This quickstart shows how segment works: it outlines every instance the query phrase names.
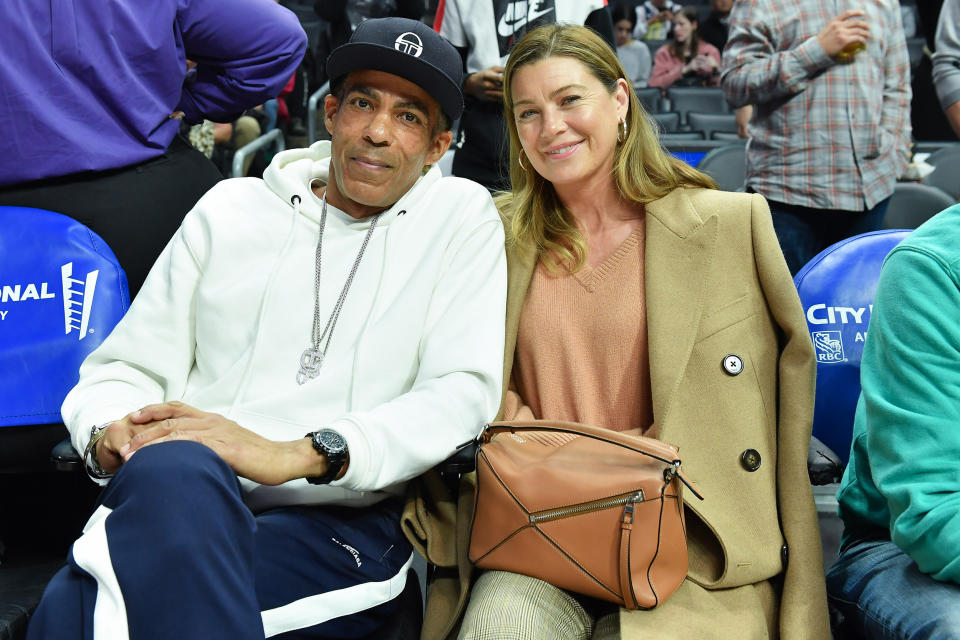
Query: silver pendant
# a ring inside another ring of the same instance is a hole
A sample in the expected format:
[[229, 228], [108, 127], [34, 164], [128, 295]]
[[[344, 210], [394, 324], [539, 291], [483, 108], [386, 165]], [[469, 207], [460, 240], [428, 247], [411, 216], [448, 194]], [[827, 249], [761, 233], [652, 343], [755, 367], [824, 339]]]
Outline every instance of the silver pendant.
[[299, 370], [296, 379], [298, 384], [302, 385], [310, 379], [316, 378], [319, 374], [319, 370], [322, 364], [324, 356], [323, 352], [312, 346], [303, 351], [301, 356]]

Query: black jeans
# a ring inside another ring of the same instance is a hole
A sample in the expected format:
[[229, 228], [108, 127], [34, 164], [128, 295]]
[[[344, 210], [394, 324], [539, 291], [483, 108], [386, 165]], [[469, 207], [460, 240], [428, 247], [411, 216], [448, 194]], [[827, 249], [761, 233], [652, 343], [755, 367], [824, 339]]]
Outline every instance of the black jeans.
[[205, 192], [222, 178], [213, 163], [178, 136], [162, 155], [139, 164], [106, 171], [81, 173], [0, 188], [0, 205], [40, 208], [62, 214], [81, 222], [101, 237], [113, 251], [127, 276], [132, 300], [138, 291], [151, 267], [188, 212]]

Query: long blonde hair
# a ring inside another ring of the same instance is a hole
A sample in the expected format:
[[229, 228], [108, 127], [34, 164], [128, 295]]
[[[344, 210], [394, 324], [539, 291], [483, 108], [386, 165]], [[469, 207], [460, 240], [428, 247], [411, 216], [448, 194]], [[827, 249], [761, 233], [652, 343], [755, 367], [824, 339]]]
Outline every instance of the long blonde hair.
[[[505, 118], [510, 138], [510, 171], [513, 191], [497, 194], [496, 203], [506, 221], [508, 241], [524, 248], [535, 248], [541, 256], [552, 254], [558, 263], [564, 263], [574, 272], [586, 263], [586, 243], [571, 214], [565, 209], [552, 184], [537, 173], [527, 160], [528, 171], [518, 163], [522, 149], [513, 112], [511, 81], [518, 69], [557, 55], [579, 61], [613, 94], [618, 79], [628, 77], [611, 47], [590, 28], [574, 25], [551, 24], [539, 27], [526, 34], [514, 47], [506, 64], [503, 83]], [[680, 186], [718, 188], [712, 178], [664, 152], [656, 133], [656, 125], [641, 106], [631, 86], [626, 121], [628, 131], [625, 140], [616, 146], [613, 172], [618, 190], [625, 199], [642, 204], [658, 199]]]

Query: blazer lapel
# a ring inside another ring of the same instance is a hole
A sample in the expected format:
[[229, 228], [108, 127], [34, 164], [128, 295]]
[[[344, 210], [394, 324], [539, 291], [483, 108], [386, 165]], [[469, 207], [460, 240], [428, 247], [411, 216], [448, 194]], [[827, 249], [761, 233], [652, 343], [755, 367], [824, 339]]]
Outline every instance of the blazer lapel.
[[[513, 365], [521, 313], [526, 296], [537, 262], [537, 254], [535, 250], [525, 251], [515, 246], [508, 245], [506, 251], [508, 270], [508, 283], [506, 309], [505, 341], [503, 386], [500, 409], [502, 414]], [[499, 414], [498, 419], [503, 417]]]
[[653, 409], [656, 427], [656, 437], [669, 442], [669, 417], [676, 391], [693, 348], [704, 304], [709, 270], [715, 255], [718, 220], [714, 214], [703, 220], [682, 187], [647, 205], [645, 256], [645, 283]]

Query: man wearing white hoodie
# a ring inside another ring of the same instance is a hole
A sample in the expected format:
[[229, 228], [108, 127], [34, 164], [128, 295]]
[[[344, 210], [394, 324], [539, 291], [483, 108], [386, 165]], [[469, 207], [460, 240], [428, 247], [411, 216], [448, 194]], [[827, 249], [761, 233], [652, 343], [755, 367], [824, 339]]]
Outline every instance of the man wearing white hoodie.
[[244, 178], [222, 182], [201, 199], [159, 258], [127, 316], [81, 367], [79, 382], [65, 400], [61, 413], [92, 477], [108, 485], [63, 569], [51, 583], [27, 633], [29, 638], [264, 638], [289, 633], [297, 638], [370, 636], [394, 613], [412, 555], [398, 525], [404, 483], [444, 459], [495, 415], [500, 398], [506, 279], [502, 225], [486, 189], [463, 179], [443, 177], [434, 165], [451, 143], [449, 125], [462, 111], [460, 58], [452, 46], [421, 22], [392, 18], [366, 21], [327, 61], [334, 87], [324, 106], [332, 141], [278, 154], [262, 180]]

